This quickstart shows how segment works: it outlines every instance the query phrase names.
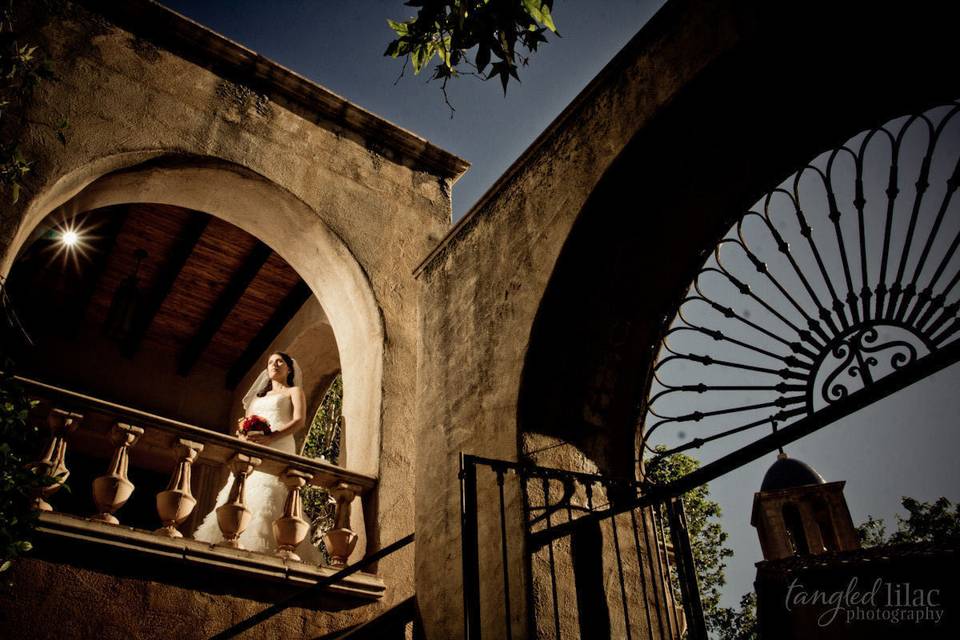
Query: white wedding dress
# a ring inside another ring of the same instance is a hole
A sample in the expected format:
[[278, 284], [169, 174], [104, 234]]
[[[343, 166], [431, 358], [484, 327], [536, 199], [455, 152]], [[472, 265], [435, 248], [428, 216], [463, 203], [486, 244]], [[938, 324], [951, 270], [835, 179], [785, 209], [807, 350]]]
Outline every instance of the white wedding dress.
[[[277, 544], [273, 531], [273, 522], [281, 516], [288, 490], [276, 476], [255, 471], [245, 481], [245, 504], [252, 514], [250, 523], [238, 539], [246, 550], [272, 554], [277, 550]], [[249, 413], [262, 417], [272, 426], [291, 421], [293, 408], [291, 398], [285, 394], [269, 394], [262, 397], [255, 397], [251, 403]], [[216, 509], [226, 503], [235, 477], [231, 472], [226, 484], [218, 494], [214, 509], [209, 512], [194, 533], [194, 539], [212, 543], [221, 542], [223, 538], [217, 520]], [[310, 532], [296, 550], [303, 562], [317, 564], [322, 562], [319, 550], [310, 543], [311, 536]], [[271, 447], [287, 453], [296, 453], [294, 436], [291, 432], [269, 443]]]

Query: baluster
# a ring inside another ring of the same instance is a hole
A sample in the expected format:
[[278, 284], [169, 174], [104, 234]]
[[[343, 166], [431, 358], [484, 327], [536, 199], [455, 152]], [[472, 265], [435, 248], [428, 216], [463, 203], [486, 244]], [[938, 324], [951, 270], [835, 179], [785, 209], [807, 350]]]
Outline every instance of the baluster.
[[237, 452], [227, 463], [235, 476], [227, 502], [216, 510], [218, 524], [224, 538], [220, 545], [238, 549], [244, 548], [239, 539], [251, 520], [252, 515], [245, 505], [245, 483], [248, 476], [261, 463], [261, 459]]
[[191, 477], [192, 465], [203, 448], [204, 444], [184, 439], [177, 439], [175, 443], [179, 459], [166, 490], [157, 494], [156, 499], [157, 511], [163, 527], [153, 532], [159, 535], [172, 538], [178, 538], [183, 537], [176, 527], [184, 521], [192, 512], [196, 504], [196, 499], [192, 496], [191, 485]]
[[336, 513], [334, 527], [323, 535], [326, 549], [331, 557], [333, 566], [343, 566], [354, 549], [358, 538], [357, 534], [350, 529], [350, 521], [352, 501], [359, 491], [358, 487], [342, 482], [337, 484], [328, 491], [336, 503]]
[[40, 461], [30, 464], [29, 468], [34, 471], [37, 475], [54, 478], [54, 482], [38, 489], [33, 505], [35, 509], [43, 511], [53, 511], [52, 507], [46, 500], [61, 488], [69, 475], [69, 471], [65, 464], [65, 456], [67, 445], [66, 437], [78, 427], [84, 416], [80, 414], [53, 408], [47, 416], [47, 424], [51, 434], [51, 438], [45, 449], [44, 454]]
[[288, 492], [283, 509], [283, 515], [274, 522], [273, 527], [275, 537], [278, 543], [276, 555], [289, 560], [301, 561], [301, 558], [295, 552], [296, 547], [303, 541], [310, 529], [309, 523], [302, 517], [303, 513], [301, 494], [301, 489], [308, 480], [312, 478], [312, 474], [291, 468], [285, 471], [280, 477], [281, 481], [287, 486]]
[[114, 524], [119, 524], [119, 520], [112, 514], [125, 504], [131, 495], [135, 487], [128, 479], [128, 449], [134, 445], [143, 434], [143, 428], [119, 422], [114, 424], [111, 433], [111, 440], [116, 447], [106, 474], [95, 479], [93, 483], [93, 496], [99, 512], [92, 519]]

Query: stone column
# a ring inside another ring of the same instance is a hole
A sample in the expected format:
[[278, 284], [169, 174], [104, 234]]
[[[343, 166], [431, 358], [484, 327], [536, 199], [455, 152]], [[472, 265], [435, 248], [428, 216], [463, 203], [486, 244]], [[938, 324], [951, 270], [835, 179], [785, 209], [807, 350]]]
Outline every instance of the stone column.
[[289, 468], [279, 477], [287, 487], [288, 492], [283, 509], [283, 515], [274, 522], [273, 528], [275, 537], [278, 543], [277, 555], [286, 559], [300, 561], [301, 559], [295, 552], [296, 547], [303, 541], [309, 531], [310, 525], [303, 517], [301, 494], [301, 488], [313, 477], [311, 473]]
[[329, 493], [336, 503], [336, 513], [334, 527], [323, 535], [326, 549], [331, 557], [333, 566], [344, 566], [346, 562], [356, 545], [358, 537], [350, 528], [351, 505], [355, 497], [359, 492], [359, 487], [341, 481], [329, 489]]
[[50, 412], [47, 417], [47, 424], [51, 434], [51, 438], [45, 449], [44, 454], [40, 461], [31, 464], [30, 468], [38, 475], [45, 477], [52, 477], [54, 482], [39, 489], [33, 503], [33, 508], [44, 511], [53, 511], [52, 506], [45, 500], [60, 489], [69, 475], [69, 471], [65, 464], [65, 456], [67, 445], [66, 437], [75, 430], [83, 419], [82, 415], [54, 408]]
[[237, 452], [230, 460], [228, 464], [234, 475], [233, 482], [227, 502], [216, 509], [218, 524], [224, 538], [220, 545], [238, 549], [244, 548], [238, 539], [248, 525], [252, 516], [251, 512], [245, 507], [245, 483], [248, 476], [261, 463], [261, 459]]
[[124, 505], [132, 494], [135, 486], [128, 480], [128, 449], [134, 445], [143, 434], [143, 428], [118, 422], [114, 424], [111, 433], [111, 440], [116, 447], [106, 474], [95, 479], [93, 483], [93, 496], [99, 512], [92, 519], [114, 524], [119, 524], [119, 520], [112, 514]]
[[192, 465], [203, 448], [204, 444], [184, 439], [177, 439], [175, 443], [179, 459], [166, 490], [157, 494], [156, 499], [157, 511], [163, 527], [153, 532], [159, 535], [174, 538], [179, 538], [183, 535], [175, 528], [180, 524], [191, 514], [196, 504], [196, 499], [192, 496], [191, 485], [191, 477]]

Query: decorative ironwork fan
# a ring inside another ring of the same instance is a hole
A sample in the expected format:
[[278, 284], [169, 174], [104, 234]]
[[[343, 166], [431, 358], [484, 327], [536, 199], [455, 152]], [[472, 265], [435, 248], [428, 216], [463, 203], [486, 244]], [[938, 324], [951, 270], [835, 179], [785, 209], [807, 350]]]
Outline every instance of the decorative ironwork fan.
[[[667, 331], [656, 359], [644, 423], [642, 448], [661, 457], [768, 425], [774, 430], [820, 410], [947, 345], [960, 334], [960, 254], [960, 204], [953, 198], [960, 181], [960, 104], [952, 103], [857, 134], [840, 148], [824, 153], [765, 196], [739, 219], [698, 272]], [[684, 430], [696, 430], [690, 439]]]

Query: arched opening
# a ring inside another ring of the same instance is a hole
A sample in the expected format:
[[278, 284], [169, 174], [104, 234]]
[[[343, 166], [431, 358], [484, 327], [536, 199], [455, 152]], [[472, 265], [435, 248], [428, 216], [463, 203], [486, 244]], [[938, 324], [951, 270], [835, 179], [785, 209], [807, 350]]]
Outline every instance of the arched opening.
[[[951, 89], [920, 75], [907, 80], [911, 87], [892, 95], [884, 65], [848, 73], [876, 73], [853, 94], [844, 73], [825, 75], [812, 71], [823, 67], [789, 53], [767, 51], [721, 61], [688, 85], [658, 117], [631, 140], [591, 194], [567, 238], [543, 296], [531, 329], [518, 404], [519, 445], [521, 454], [544, 465], [596, 470], [619, 478], [638, 474], [638, 443], [658, 344], [685, 290], [709, 252], [750, 204], [793, 172], [799, 163], [845, 140], [853, 132], [917, 108], [928, 108], [952, 99]], [[764, 100], [755, 100], [757, 78], [764, 78]], [[814, 91], [796, 94], [799, 85], [815, 87]], [[846, 96], [825, 104], [822, 95]], [[908, 63], [900, 58], [890, 61], [894, 67]]]
[[823, 550], [828, 552], [838, 550], [839, 546], [830, 511], [826, 501], [821, 498], [816, 498], [812, 504], [814, 519], [819, 529], [821, 539], [823, 542]]
[[267, 350], [293, 352], [304, 373], [303, 385], [308, 408], [314, 409], [341, 365], [335, 338], [323, 309], [298, 274], [280, 257], [253, 236], [224, 221], [201, 212], [167, 205], [123, 204], [82, 212], [65, 219], [62, 210], [43, 220], [22, 249], [7, 280], [8, 293], [35, 346], [21, 352], [19, 373], [32, 378], [220, 432], [230, 432], [234, 420], [243, 413], [239, 402], [253, 378], [261, 371]]
[[796, 505], [792, 503], [787, 503], [782, 508], [782, 514], [788, 541], [794, 555], [805, 555], [809, 554], [809, 548], [803, 526], [802, 517]]
[[[42, 221], [53, 211], [68, 220], [82, 213], [114, 207], [149, 203], [206, 213], [249, 234], [282, 258], [303, 280], [318, 302], [335, 338], [345, 388], [343, 412], [347, 424], [340, 463], [358, 471], [376, 475], [379, 455], [383, 331], [380, 315], [367, 278], [349, 250], [306, 204], [276, 185], [245, 168], [215, 160], [192, 157], [158, 157], [149, 153], [108, 157], [67, 174], [33, 200], [5, 258], [3, 273], [9, 273], [15, 256], [24, 248]], [[236, 385], [243, 389], [251, 383], [256, 371], [247, 371]]]

